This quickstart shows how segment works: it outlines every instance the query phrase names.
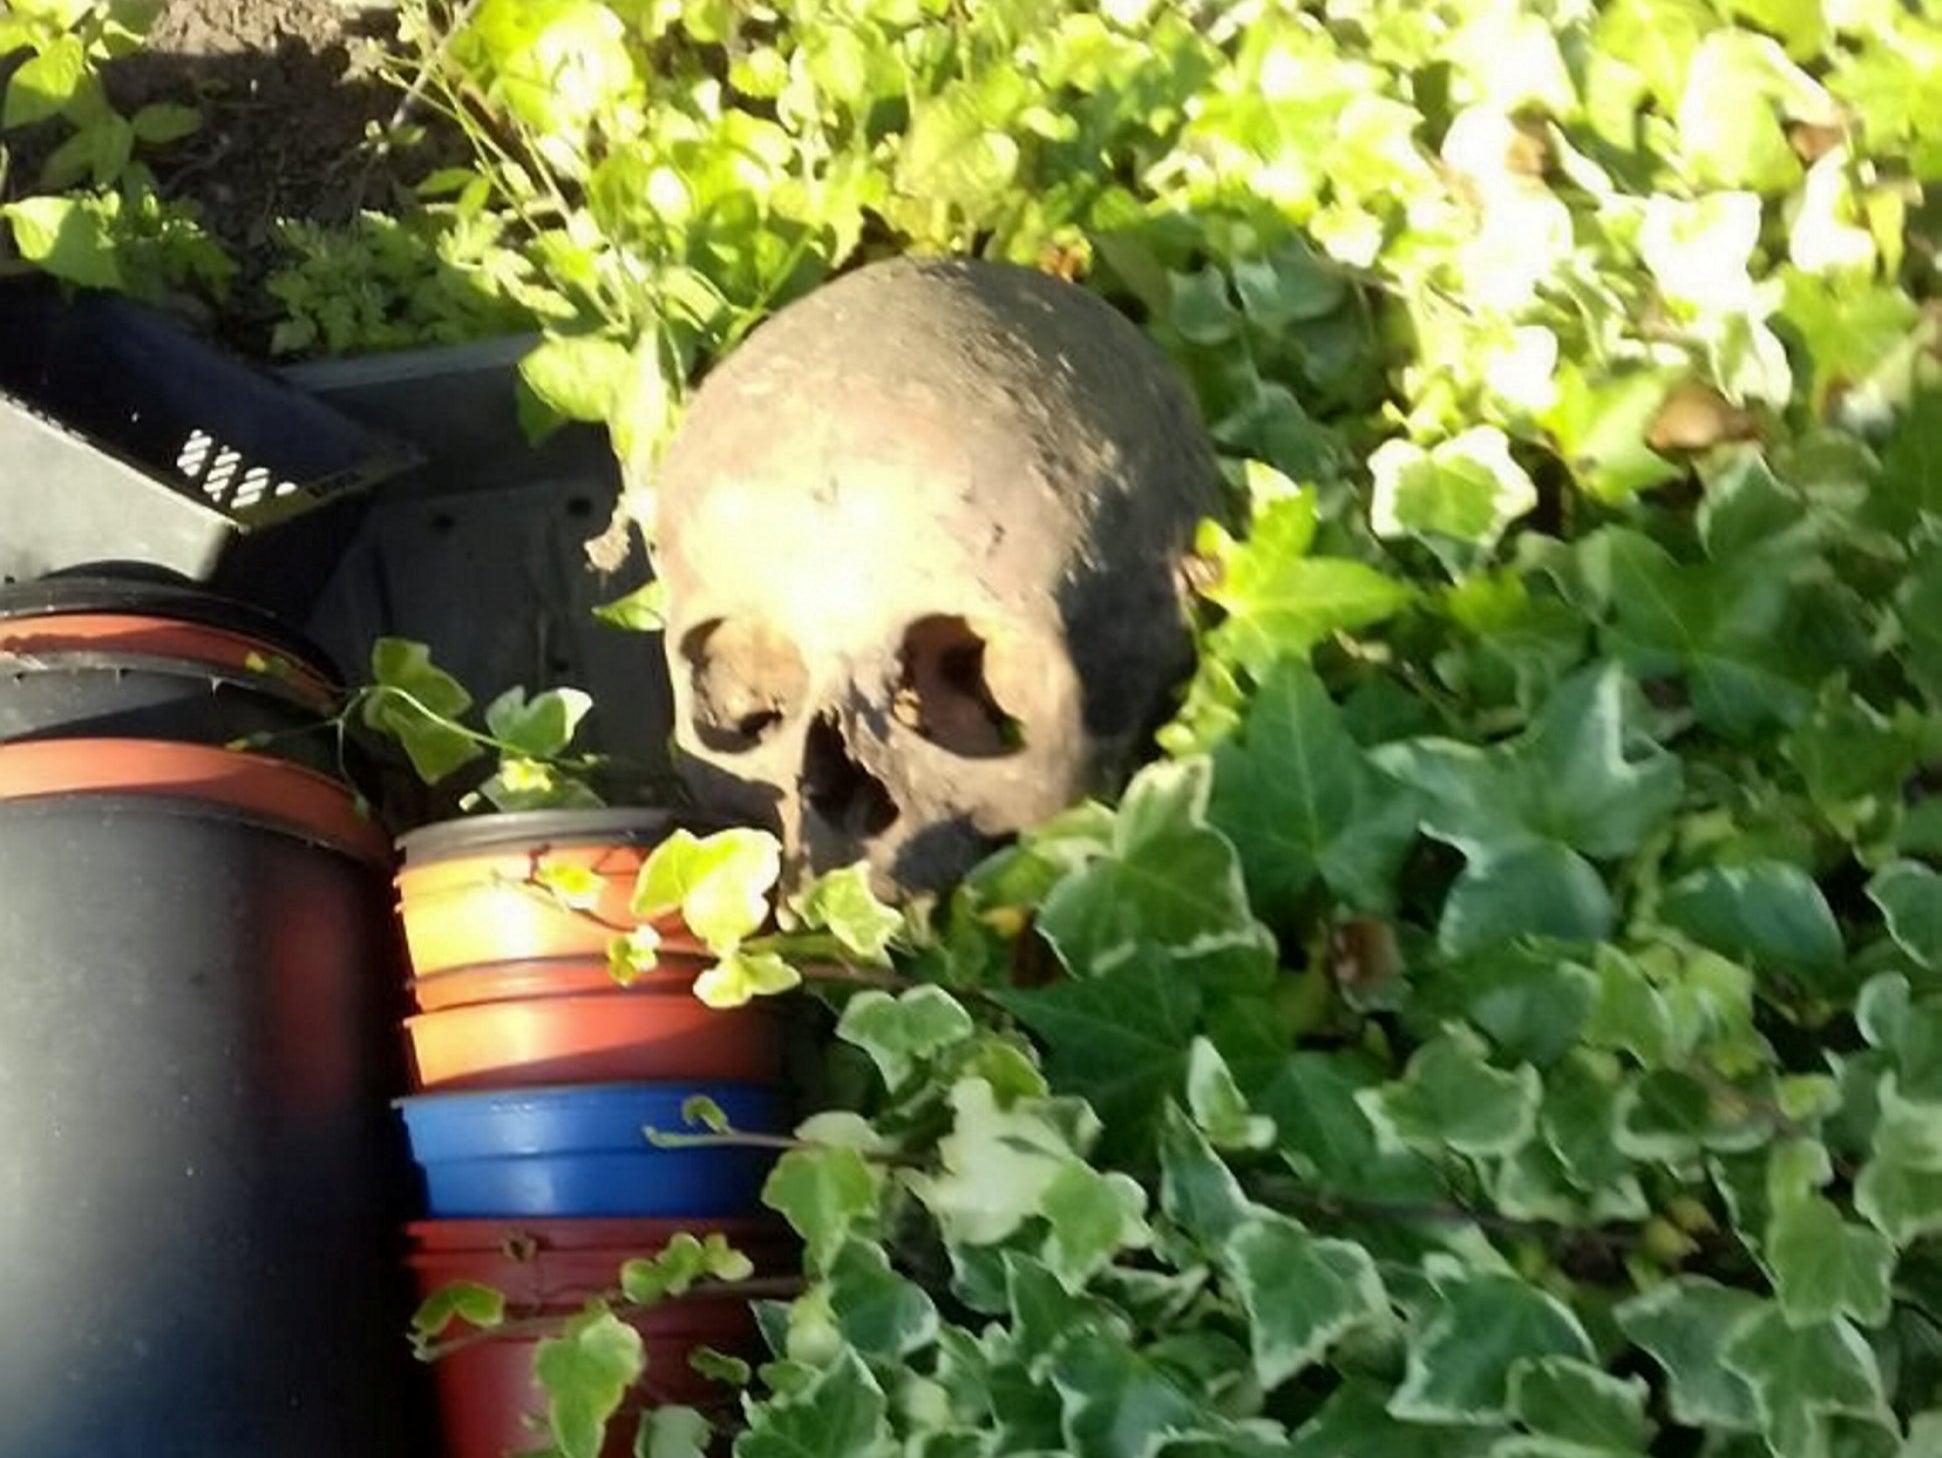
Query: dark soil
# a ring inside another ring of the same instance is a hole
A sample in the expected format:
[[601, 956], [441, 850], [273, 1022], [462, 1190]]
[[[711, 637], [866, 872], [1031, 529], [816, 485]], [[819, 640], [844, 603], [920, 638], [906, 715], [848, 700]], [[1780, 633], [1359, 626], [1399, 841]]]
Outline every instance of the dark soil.
[[262, 282], [278, 261], [273, 226], [284, 217], [341, 225], [363, 208], [390, 209], [398, 189], [430, 168], [428, 160], [377, 154], [365, 141], [369, 124], [389, 122], [400, 95], [370, 72], [370, 49], [387, 35], [389, 17], [385, 9], [361, 9], [345, 0], [169, 0], [142, 53], [116, 64], [108, 81], [116, 101], [125, 111], [158, 100], [196, 105], [204, 116], [201, 130], [162, 152], [145, 154], [165, 194], [197, 203], [205, 225], [239, 265], [235, 291], [219, 327], [229, 343], [260, 353], [275, 307], [262, 293]]

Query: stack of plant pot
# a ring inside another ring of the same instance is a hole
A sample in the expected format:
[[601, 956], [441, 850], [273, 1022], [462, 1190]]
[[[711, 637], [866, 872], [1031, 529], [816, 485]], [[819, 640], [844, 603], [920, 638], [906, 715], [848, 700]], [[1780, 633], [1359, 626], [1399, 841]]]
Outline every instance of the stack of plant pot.
[[[766, 1271], [794, 1267], [780, 1227], [760, 1217], [760, 1189], [772, 1155], [744, 1145], [670, 1146], [649, 1138], [650, 1129], [684, 1135], [690, 1099], [711, 1099], [738, 1131], [780, 1133], [789, 1125], [781, 1084], [784, 1030], [767, 1007], [711, 1010], [692, 995], [705, 954], [677, 918], [657, 923], [661, 944], [656, 968], [623, 987], [609, 969], [609, 945], [636, 922], [629, 908], [642, 862], [682, 822], [660, 811], [616, 810], [501, 814], [451, 822], [405, 836], [397, 885], [418, 1011], [405, 1022], [419, 1093], [400, 1102], [431, 1217], [410, 1227], [413, 1272], [426, 1296], [455, 1280], [475, 1281], [507, 1293], [509, 1310], [529, 1318], [513, 1333], [468, 1343], [434, 1367], [449, 1458], [490, 1458], [535, 1447], [545, 1399], [533, 1381], [533, 1354], [551, 1316], [570, 1316], [592, 1294], [613, 1289], [625, 1260], [655, 1254], [676, 1232], [721, 1233]], [[755, 1334], [748, 1304], [718, 1295], [683, 1299], [633, 1317], [649, 1351], [648, 1393], [654, 1401], [708, 1401], [711, 1386], [688, 1362], [694, 1349], [745, 1350]], [[633, 1450], [617, 1422], [616, 1454]]]
[[386, 1254], [405, 1173], [385, 1104], [402, 1071], [386, 1031], [398, 955], [384, 895], [390, 848], [336, 775], [332, 667], [272, 619], [177, 580], [104, 571], [0, 588], [0, 940], [9, 962], [0, 989], [0, 1303], [11, 1315], [0, 1338], [0, 1452], [52, 1458], [205, 1458], [218, 1453], [391, 1458], [411, 1451], [397, 1329], [407, 1298]]

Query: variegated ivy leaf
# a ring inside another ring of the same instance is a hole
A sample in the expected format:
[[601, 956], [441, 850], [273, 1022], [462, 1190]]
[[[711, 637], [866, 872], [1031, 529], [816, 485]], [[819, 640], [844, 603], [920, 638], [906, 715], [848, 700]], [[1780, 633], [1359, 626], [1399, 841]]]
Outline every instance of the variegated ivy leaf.
[[801, 973], [776, 953], [734, 950], [698, 975], [693, 986], [694, 995], [707, 1006], [718, 1009], [730, 1009], [743, 1006], [757, 997], [772, 996], [794, 990], [802, 981]]
[[1353, 1242], [1316, 1236], [1292, 1219], [1264, 1212], [1236, 1224], [1221, 1246], [1221, 1262], [1250, 1319], [1255, 1374], [1264, 1390], [1273, 1389], [1321, 1359], [1338, 1339], [1359, 1328], [1380, 1328], [1391, 1320], [1388, 1298], [1370, 1252]]
[[950, 1133], [938, 1141], [939, 1172], [907, 1176], [911, 1189], [937, 1219], [947, 1240], [973, 1246], [993, 1244], [1013, 1234], [1028, 1218], [1044, 1214], [1047, 1195], [1067, 1169], [1081, 1165], [1081, 1156], [1097, 1136], [1097, 1122], [1082, 1106], [1075, 1110], [1044, 1100], [1019, 1100], [1001, 1108], [990, 1084], [980, 1079], [965, 1079], [951, 1089], [950, 1102], [955, 1117]]
[[889, 943], [904, 925], [900, 914], [877, 897], [871, 885], [868, 865], [860, 862], [819, 876], [808, 888], [790, 899], [790, 910], [806, 930], [828, 930], [849, 953], [865, 963], [881, 963], [886, 959]]
[[1216, 1147], [1234, 1149], [1260, 1149], [1271, 1145], [1276, 1135], [1273, 1120], [1251, 1113], [1245, 1098], [1213, 1043], [1205, 1037], [1196, 1037], [1190, 1048], [1187, 1072], [1187, 1101], [1194, 1120]]
[[1235, 846], [1207, 823], [1213, 769], [1205, 758], [1150, 764], [1134, 778], [1116, 813], [1110, 850], [1058, 881], [1039, 912], [1038, 928], [1077, 977], [1101, 977], [1151, 948], [1186, 966], [1212, 957], [1239, 955], [1266, 965], [1273, 954], [1273, 940], [1251, 913]]
[[960, 1003], [944, 988], [926, 985], [895, 995], [872, 988], [858, 993], [846, 1003], [837, 1027], [837, 1036], [863, 1050], [876, 1065], [889, 1089], [899, 1089], [917, 1066], [939, 1052], [972, 1036], [975, 1024]]
[[1511, 1416], [1511, 1373], [1527, 1359], [1561, 1356], [1588, 1363], [1596, 1360], [1591, 1342], [1578, 1318], [1560, 1300], [1517, 1276], [1475, 1268], [1450, 1257], [1431, 1256], [1424, 1267], [1434, 1287], [1434, 1297], [1410, 1326], [1405, 1377], [1389, 1403], [1391, 1415], [1417, 1422], [1479, 1424], [1502, 1420]]
[[1508, 1071], [1490, 1066], [1482, 1040], [1458, 1024], [1413, 1055], [1401, 1080], [1358, 1093], [1356, 1100], [1386, 1146], [1431, 1151], [1446, 1148], [1474, 1157], [1511, 1155], [1534, 1135], [1543, 1088], [1537, 1071], [1525, 1064]]
[[735, 828], [698, 838], [685, 828], [676, 830], [652, 850], [638, 873], [631, 909], [638, 918], [657, 919], [678, 912], [690, 930], [720, 957], [733, 951], [768, 920], [771, 893], [780, 875], [780, 843], [765, 831]]
[[1527, 472], [1510, 454], [1508, 437], [1495, 426], [1477, 426], [1426, 449], [1404, 440], [1387, 441], [1372, 454], [1368, 464], [1375, 483], [1370, 523], [1378, 536], [1391, 538], [1415, 535], [1488, 549], [1511, 523], [1537, 506], [1537, 491]]

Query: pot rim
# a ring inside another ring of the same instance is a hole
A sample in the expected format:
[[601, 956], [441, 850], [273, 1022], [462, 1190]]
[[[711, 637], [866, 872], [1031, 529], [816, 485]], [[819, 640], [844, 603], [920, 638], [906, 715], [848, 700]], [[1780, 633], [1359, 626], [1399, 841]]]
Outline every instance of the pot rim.
[[213, 746], [156, 740], [98, 738], [33, 740], [0, 744], [0, 805], [59, 801], [74, 797], [123, 797], [135, 805], [169, 805], [179, 813], [261, 824], [306, 837], [382, 870], [390, 861], [389, 840], [381, 828], [360, 813], [351, 791], [337, 782], [285, 759]]
[[658, 843], [680, 828], [703, 834], [730, 827], [736, 822], [683, 807], [604, 807], [596, 809], [498, 812], [450, 819], [414, 830], [398, 838], [397, 845], [407, 868], [485, 854], [500, 855], [522, 851], [541, 852], [554, 847], [614, 845], [631, 846]]
[[316, 697], [302, 691], [303, 682], [273, 673], [163, 654], [103, 651], [92, 649], [60, 649], [33, 653], [0, 648], [0, 676], [24, 677], [39, 674], [88, 673], [143, 674], [175, 678], [201, 678], [216, 686], [227, 686], [274, 698], [292, 706], [312, 711], [332, 706], [334, 699], [321, 705]]
[[[179, 648], [160, 656], [186, 656], [211, 666], [247, 672], [275, 672], [268, 665], [281, 659], [288, 667], [286, 678], [314, 696], [320, 704], [334, 705], [340, 695], [336, 673], [286, 649], [279, 641], [257, 637], [230, 627], [155, 614], [74, 612], [0, 619], [0, 649], [20, 657], [34, 658], [69, 651], [94, 651], [78, 646], [108, 638], [111, 633], [182, 634], [212, 656], [202, 659], [195, 648]], [[6, 648], [8, 641], [37, 634], [55, 640], [51, 647]], [[260, 669], [253, 660], [263, 661]]]
[[33, 617], [96, 614], [151, 616], [236, 632], [261, 639], [306, 662], [332, 683], [342, 676], [336, 664], [320, 646], [275, 615], [251, 603], [217, 593], [184, 577], [179, 580], [116, 574], [108, 563], [48, 575], [35, 581], [0, 586], [0, 622]]

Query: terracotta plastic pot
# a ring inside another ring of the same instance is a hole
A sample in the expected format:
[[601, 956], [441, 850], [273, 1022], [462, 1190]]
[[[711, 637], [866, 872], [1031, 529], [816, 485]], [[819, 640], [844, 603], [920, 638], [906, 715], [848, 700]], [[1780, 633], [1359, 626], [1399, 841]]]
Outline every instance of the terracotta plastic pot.
[[[477, 1282], [501, 1291], [514, 1307], [572, 1308], [618, 1284], [620, 1266], [629, 1259], [654, 1256], [679, 1232], [704, 1237], [717, 1232], [751, 1260], [760, 1274], [796, 1269], [801, 1250], [782, 1227], [761, 1220], [692, 1220], [684, 1221], [583, 1221], [527, 1222], [536, 1226], [577, 1224], [596, 1227], [606, 1244], [550, 1244], [544, 1236], [491, 1222], [420, 1222], [410, 1227], [415, 1247], [408, 1260], [421, 1292], [428, 1293], [453, 1282]], [[486, 1246], [452, 1246], [442, 1242], [476, 1239], [470, 1232], [480, 1227], [502, 1233], [500, 1241]], [[457, 1238], [445, 1233], [448, 1225], [462, 1228]]]
[[[615, 934], [638, 923], [630, 907], [635, 878], [651, 848], [682, 825], [705, 831], [718, 826], [659, 811], [588, 811], [508, 814], [447, 823], [408, 835], [399, 842], [406, 863], [397, 880], [400, 909], [414, 972], [421, 978], [477, 964], [554, 959], [603, 960]], [[568, 907], [542, 883], [549, 868], [590, 870], [600, 881], [599, 894], [583, 907]], [[698, 955], [700, 950], [677, 918], [657, 925], [668, 958]]]
[[667, 993], [689, 994], [693, 980], [709, 962], [700, 955], [668, 951], [664, 946], [655, 969], [624, 987], [616, 983], [605, 959], [564, 958], [480, 964], [455, 968], [410, 980], [410, 990], [416, 1005], [424, 1012], [516, 999], [624, 992], [635, 997]]
[[318, 707], [274, 674], [219, 668], [187, 660], [89, 652], [64, 652], [29, 656], [0, 655], [0, 742], [53, 738], [130, 738], [221, 745], [251, 738], [262, 752], [328, 772], [337, 767], [339, 739]]
[[601, 993], [487, 1002], [417, 1015], [405, 1021], [420, 1085], [424, 1089], [509, 1088], [532, 1085], [691, 1079], [773, 1084], [781, 1074], [782, 1038], [778, 1020], [761, 1008], [714, 1011], [683, 990], [642, 994], [611, 989]]
[[200, 745], [106, 738], [78, 740], [50, 740], [0, 745], [0, 801], [84, 794], [130, 795], [187, 801], [243, 813], [379, 866], [388, 864], [391, 846], [381, 830], [360, 813], [350, 791], [326, 777], [274, 757]]
[[[533, 1379], [534, 1358], [540, 1336], [483, 1340], [441, 1360], [433, 1368], [447, 1458], [499, 1458], [546, 1449], [546, 1398]], [[631, 1458], [641, 1408], [658, 1403], [710, 1403], [729, 1395], [726, 1389], [692, 1371], [688, 1355], [703, 1346], [752, 1358], [759, 1353], [754, 1319], [745, 1302], [710, 1298], [671, 1303], [633, 1321], [646, 1347], [651, 1394], [636, 1390], [611, 1425], [602, 1458]]]
[[278, 645], [217, 627], [160, 617], [127, 614], [65, 613], [51, 616], [0, 619], [0, 653], [30, 657], [59, 653], [90, 652], [137, 655], [186, 661], [217, 669], [274, 674], [305, 702], [320, 712], [330, 712], [338, 696], [331, 683], [308, 665], [284, 652]]
[[414, 1221], [405, 1228], [413, 1251], [433, 1256], [467, 1252], [529, 1251], [538, 1253], [620, 1249], [657, 1250], [677, 1233], [722, 1234], [737, 1247], [786, 1245], [794, 1251], [797, 1245], [786, 1223], [773, 1215], [676, 1219], [590, 1218], [454, 1219]]
[[57, 572], [33, 581], [0, 587], [0, 622], [20, 622], [72, 615], [102, 615], [154, 619], [213, 628], [251, 640], [267, 655], [288, 659], [306, 666], [317, 678], [335, 684], [342, 676], [326, 653], [276, 615], [250, 603], [221, 594], [178, 574], [143, 563], [100, 563]]

